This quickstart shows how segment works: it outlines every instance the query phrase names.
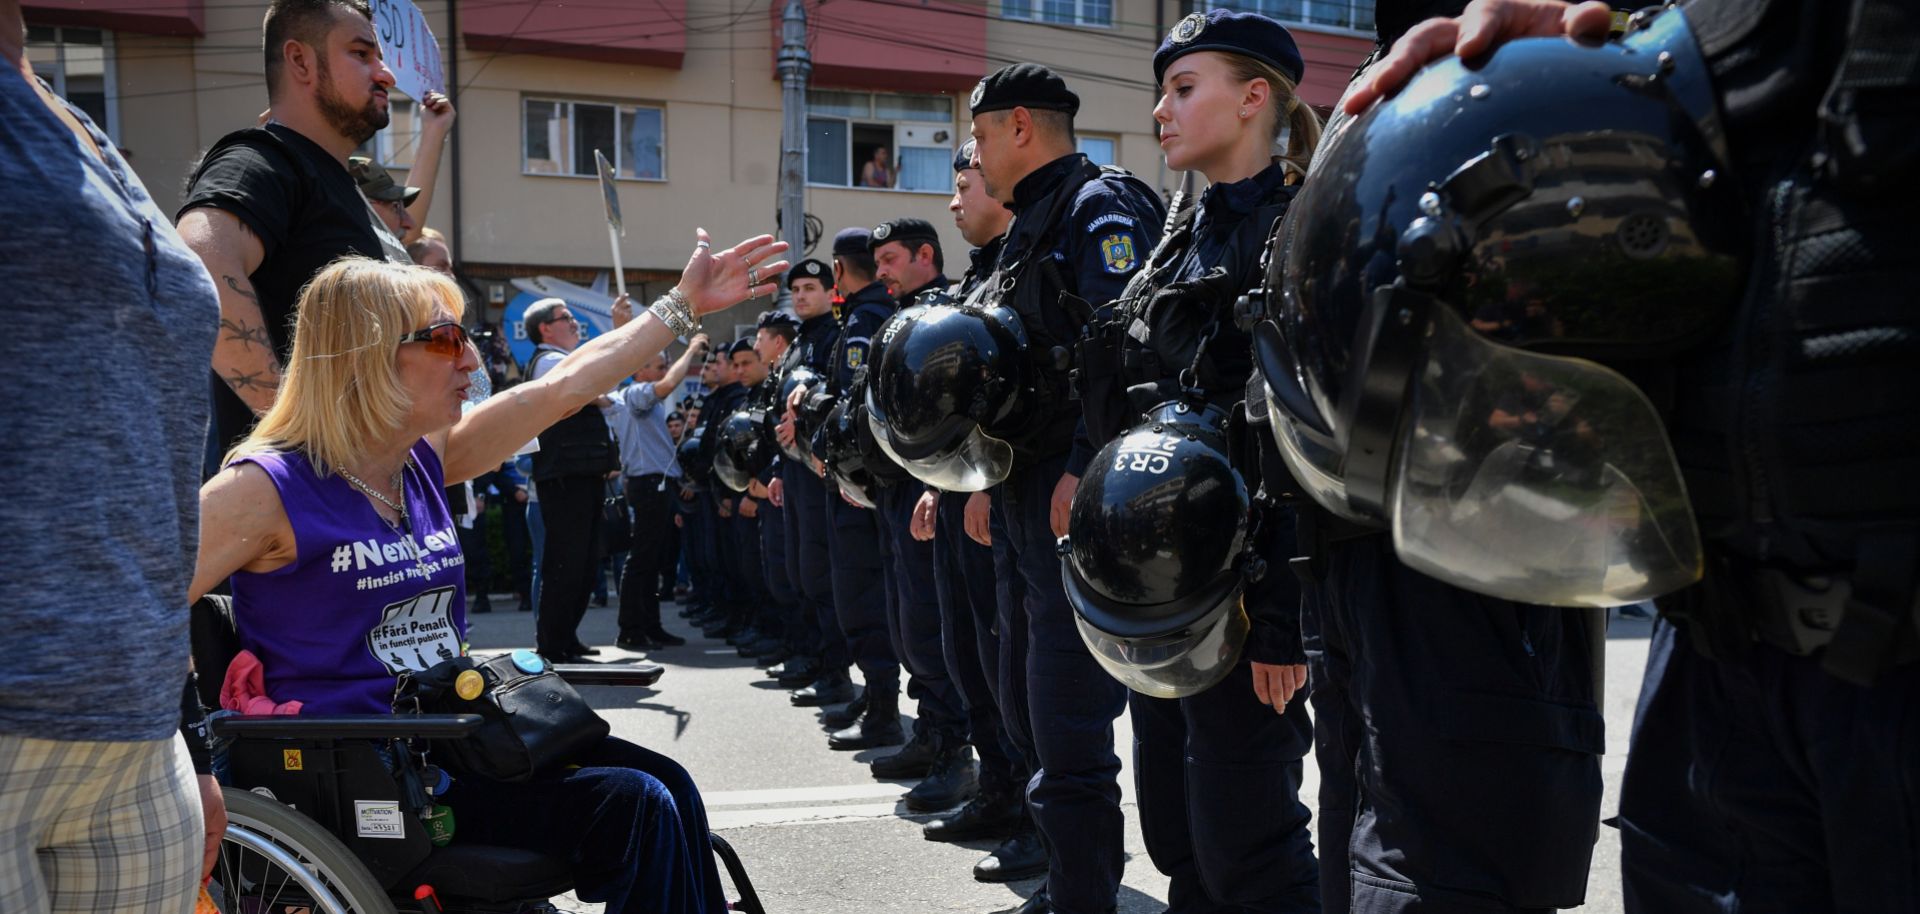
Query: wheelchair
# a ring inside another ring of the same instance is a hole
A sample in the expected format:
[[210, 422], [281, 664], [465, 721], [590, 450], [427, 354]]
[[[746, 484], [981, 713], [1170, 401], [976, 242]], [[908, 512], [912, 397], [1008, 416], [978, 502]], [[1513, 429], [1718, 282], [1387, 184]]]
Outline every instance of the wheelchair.
[[[222, 914], [532, 914], [551, 910], [546, 900], [572, 890], [565, 859], [523, 849], [454, 842], [436, 847], [421, 817], [407, 812], [402, 780], [393, 773], [380, 747], [401, 747], [409, 740], [458, 738], [479, 728], [481, 717], [470, 714], [222, 716], [211, 721], [216, 740], [224, 745], [223, 790], [229, 824], [207, 893]], [[229, 597], [213, 595], [196, 602], [191, 611], [192, 647], [204, 704], [216, 708], [222, 675], [240, 649]], [[641, 686], [654, 684], [664, 672], [658, 665], [556, 665], [556, 672], [573, 685]], [[709, 837], [737, 896], [729, 910], [766, 914], [738, 853], [720, 835]]]

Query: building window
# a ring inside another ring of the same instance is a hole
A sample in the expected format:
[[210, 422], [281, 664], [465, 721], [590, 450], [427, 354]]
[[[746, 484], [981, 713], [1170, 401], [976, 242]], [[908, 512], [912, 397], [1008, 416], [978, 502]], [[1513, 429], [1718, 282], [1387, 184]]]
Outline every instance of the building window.
[[621, 179], [664, 180], [664, 108], [528, 98], [523, 102], [523, 174], [596, 176], [595, 149], [606, 154]]
[[820, 90], [809, 92], [807, 177], [810, 184], [945, 193], [952, 189], [952, 154], [957, 141], [952, 100], [945, 96], [892, 95]]
[[1002, 11], [1005, 18], [1026, 20], [1058, 24], [1105, 27], [1112, 27], [1113, 0], [1002, 0]]
[[1257, 13], [1286, 23], [1312, 25], [1371, 32], [1375, 30], [1375, 0], [1224, 0], [1215, 0], [1210, 7]]
[[48, 83], [56, 93], [84, 111], [115, 143], [119, 142], [113, 33], [95, 29], [30, 26], [27, 31], [26, 53], [34, 72]]
[[1111, 137], [1087, 135], [1079, 135], [1077, 139], [1078, 151], [1086, 155], [1094, 165], [1117, 165], [1116, 151], [1117, 147], [1117, 139]]

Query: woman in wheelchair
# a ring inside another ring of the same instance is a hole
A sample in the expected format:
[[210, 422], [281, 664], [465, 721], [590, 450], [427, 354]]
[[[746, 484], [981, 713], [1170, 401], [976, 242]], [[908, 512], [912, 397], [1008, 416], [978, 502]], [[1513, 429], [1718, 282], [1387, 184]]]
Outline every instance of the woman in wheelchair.
[[[455, 283], [427, 269], [354, 258], [340, 260], [317, 274], [300, 298], [292, 354], [275, 404], [202, 489], [200, 547], [191, 593], [195, 600], [229, 576], [240, 643], [263, 663], [267, 695], [276, 702], [301, 701], [306, 714], [387, 713], [400, 672], [425, 668], [465, 651], [462, 556], [443, 488], [494, 468], [543, 429], [611, 389], [670, 342], [669, 325], [769, 292], [787, 264], [773, 260], [786, 247], [764, 236], [713, 252], [703, 233], [674, 296], [620, 329], [593, 339], [538, 381], [519, 385], [463, 413], [470, 374], [480, 363], [459, 322], [463, 297]], [[664, 755], [609, 737], [576, 767], [510, 785], [458, 774], [442, 802], [457, 812], [459, 840], [535, 850], [570, 861], [577, 894], [617, 912], [719, 912], [726, 906], [711, 852], [704, 806], [689, 773]]]

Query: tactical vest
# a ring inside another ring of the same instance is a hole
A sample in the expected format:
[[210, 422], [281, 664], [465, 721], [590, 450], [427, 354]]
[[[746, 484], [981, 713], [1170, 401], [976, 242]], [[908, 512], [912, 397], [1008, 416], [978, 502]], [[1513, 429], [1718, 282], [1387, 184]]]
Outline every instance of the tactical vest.
[[1075, 393], [1082, 404], [1089, 436], [1097, 446], [1121, 434], [1152, 407], [1183, 394], [1233, 413], [1233, 406], [1243, 399], [1252, 367], [1247, 336], [1234, 323], [1233, 307], [1239, 296], [1261, 280], [1256, 274], [1264, 242], [1292, 199], [1295, 187], [1285, 185], [1234, 227], [1220, 259], [1198, 277], [1176, 281], [1172, 279], [1195, 242], [1196, 205], [1180, 206], [1171, 214], [1161, 241], [1113, 307], [1101, 309], [1076, 348]]
[[1046, 196], [1027, 207], [1010, 225], [994, 270], [971, 293], [968, 302], [982, 308], [1004, 307], [1018, 317], [1027, 335], [1026, 359], [1039, 408], [1027, 411], [1030, 418], [1021, 429], [1006, 430], [1006, 439], [1024, 463], [1064, 453], [1071, 448], [1077, 421], [1073, 419], [1071, 375], [1076, 345], [1094, 314], [1092, 305], [1070, 291], [1052, 255], [1065, 218], [1081, 187], [1104, 176], [1138, 182], [1124, 170], [1094, 165], [1082, 158], [1080, 165]]
[[[531, 478], [536, 482], [564, 476], [602, 475], [619, 469], [618, 449], [599, 409], [587, 406], [558, 421], [539, 434], [540, 449], [532, 455]], [[537, 349], [528, 369], [546, 353], [565, 354], [561, 349], [543, 344]]]
[[[1920, 30], [1895, 0], [1857, 0], [1845, 50], [1819, 109], [1819, 126], [1783, 155], [1759, 212], [1755, 262], [1730, 338], [1699, 357], [1677, 386], [1674, 440], [1713, 560], [1708, 584], [1727, 587], [1718, 616], [1737, 618], [1761, 638], [1798, 654], [1826, 647], [1825, 667], [1850, 681], [1870, 682], [1886, 665], [1920, 656], [1920, 603], [1916, 603], [1915, 568], [1920, 560], [1920, 345], [1920, 261], [1913, 256], [1914, 165], [1920, 164], [1920, 116], [1910, 101], [1920, 90]], [[1713, 615], [1697, 605], [1689, 616]]]

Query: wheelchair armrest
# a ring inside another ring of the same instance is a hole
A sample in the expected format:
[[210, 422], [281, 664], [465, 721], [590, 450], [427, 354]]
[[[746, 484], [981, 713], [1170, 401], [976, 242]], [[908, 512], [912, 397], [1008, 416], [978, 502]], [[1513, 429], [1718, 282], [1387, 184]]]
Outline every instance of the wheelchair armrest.
[[658, 664], [557, 664], [552, 668], [563, 680], [575, 685], [608, 686], [651, 686], [660, 679], [665, 669]]
[[241, 738], [385, 739], [402, 738], [452, 738], [464, 736], [478, 729], [484, 720], [476, 714], [366, 715], [303, 716], [299, 715], [252, 715], [223, 717], [210, 721], [214, 735]]

